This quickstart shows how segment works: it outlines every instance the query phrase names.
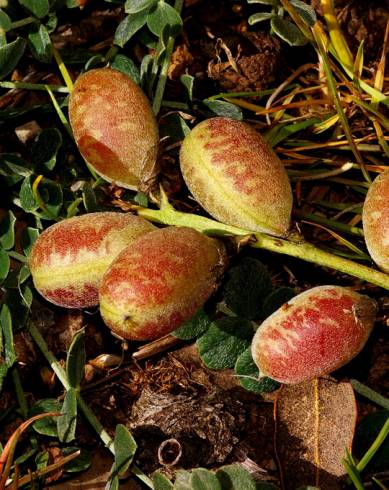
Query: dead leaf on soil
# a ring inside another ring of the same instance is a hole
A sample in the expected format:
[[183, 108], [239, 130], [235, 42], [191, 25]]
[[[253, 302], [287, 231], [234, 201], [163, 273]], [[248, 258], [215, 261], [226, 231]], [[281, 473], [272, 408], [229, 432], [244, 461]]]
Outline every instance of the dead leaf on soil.
[[302, 485], [310, 485], [318, 487], [322, 490], [336, 490], [341, 488], [341, 481], [345, 474], [345, 470], [341, 462], [345, 455], [346, 448], [351, 449], [357, 415], [356, 401], [351, 384], [347, 382], [338, 382], [332, 378], [327, 377], [296, 385], [283, 386], [278, 395], [275, 406], [275, 418], [276, 422], [275, 445], [282, 475], [283, 490], [294, 489]]

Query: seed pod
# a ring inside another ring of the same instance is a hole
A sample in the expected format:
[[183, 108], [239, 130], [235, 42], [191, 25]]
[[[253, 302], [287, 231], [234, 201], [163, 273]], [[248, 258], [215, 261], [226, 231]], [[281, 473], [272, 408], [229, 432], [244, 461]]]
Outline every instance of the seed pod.
[[123, 251], [112, 264], [104, 276], [100, 290], [100, 310], [104, 321], [114, 332], [124, 338], [138, 340], [151, 340], [162, 336], [174, 330], [185, 321], [190, 319], [216, 289], [219, 277], [223, 270], [224, 260], [224, 246], [219, 242], [207, 237], [192, 229], [169, 227], [152, 232], [145, 237], [141, 237]]
[[71, 218], [55, 224], [46, 229], [38, 238], [34, 245], [29, 258], [29, 264], [35, 286], [42, 296], [54, 304], [69, 308], [80, 308], [93, 306], [98, 304], [98, 289], [103, 275], [112, 261], [123, 249], [141, 235], [156, 229], [152, 224], [141, 218], [132, 215], [112, 212], [99, 212]]
[[329, 373], [347, 363], [360, 352], [366, 342], [373, 327], [377, 307], [373, 300], [346, 288], [335, 286], [319, 286], [306, 291], [295, 297], [275, 312], [260, 325], [253, 339], [252, 346], [252, 356], [262, 374], [283, 383], [294, 384], [313, 379]]
[[265, 232], [277, 236], [284, 236], [289, 229], [292, 204], [292, 194], [289, 180], [284, 167], [276, 155], [261, 136], [250, 126], [242, 122], [220, 117], [206, 120], [197, 125], [184, 139], [180, 154], [181, 169], [187, 186], [195, 198], [210, 215], [222, 222], [253, 231]]
[[376, 178], [370, 187], [364, 203], [362, 216], [365, 239], [367, 247], [371, 256], [378, 266], [385, 272], [389, 273], [389, 169]]
[[108, 68], [100, 68], [87, 71], [77, 79], [70, 97], [69, 106], [69, 117], [77, 145], [83, 157], [94, 170], [106, 180], [130, 189], [141, 189], [154, 174], [158, 147], [158, 130], [156, 120], [148, 100], [142, 90], [124, 73]]

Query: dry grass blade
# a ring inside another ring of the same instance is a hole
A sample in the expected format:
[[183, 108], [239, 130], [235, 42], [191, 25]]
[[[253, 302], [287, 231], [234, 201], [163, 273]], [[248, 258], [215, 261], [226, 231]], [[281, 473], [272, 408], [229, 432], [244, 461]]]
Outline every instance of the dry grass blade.
[[17, 485], [13, 487], [17, 489], [34, 480], [65, 466], [66, 464], [80, 456], [81, 452], [82, 451], [78, 450], [71, 454], [62, 458], [58, 461], [50, 465], [35, 472], [31, 472], [30, 474], [23, 477], [19, 479], [15, 479], [13, 482], [8, 484], [5, 488], [11, 488], [11, 485]]
[[22, 433], [34, 422], [43, 418], [48, 417], [60, 416], [61, 414], [57, 412], [49, 412], [47, 413], [39, 414], [29, 419], [21, 424], [14, 432], [7, 442], [0, 456], [0, 474], [1, 478], [0, 483], [0, 490], [4, 490], [6, 487], [6, 483], [11, 469], [13, 458], [17, 443]]

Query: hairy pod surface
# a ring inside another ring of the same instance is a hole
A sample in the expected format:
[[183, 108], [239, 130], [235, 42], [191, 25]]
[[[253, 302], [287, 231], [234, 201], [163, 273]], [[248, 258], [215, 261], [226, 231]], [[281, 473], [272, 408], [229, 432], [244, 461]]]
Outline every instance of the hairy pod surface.
[[253, 339], [252, 346], [253, 359], [263, 374], [283, 383], [294, 384], [313, 379], [329, 373], [347, 363], [360, 352], [366, 342], [373, 327], [376, 313], [376, 305], [373, 300], [346, 288], [337, 286], [319, 286], [299, 294], [275, 312], [260, 325]]
[[371, 185], [368, 192], [364, 203], [362, 216], [365, 239], [368, 250], [372, 258], [375, 262], [384, 272], [389, 273], [389, 169], [376, 178]]
[[29, 258], [29, 264], [35, 287], [48, 301], [60, 306], [70, 308], [80, 308], [93, 306], [98, 304], [98, 289], [103, 275], [111, 263], [121, 251], [137, 238], [156, 229], [152, 224], [141, 218], [132, 215], [113, 212], [99, 212], [74, 217], [55, 224], [46, 229], [38, 238], [34, 245]]
[[141, 189], [153, 175], [158, 149], [158, 129], [156, 120], [151, 108], [149, 101], [139, 86], [123, 73], [109, 68], [98, 68], [86, 72], [77, 79], [70, 97], [69, 106], [69, 117], [77, 145], [83, 157], [94, 170], [106, 180], [130, 189]]
[[245, 123], [225, 118], [218, 117], [206, 120], [197, 125], [185, 138], [182, 145], [180, 155], [181, 168], [185, 182], [195, 198], [209, 214], [221, 222], [254, 231], [264, 232], [278, 236], [284, 236], [289, 229], [293, 198], [290, 183], [283, 165], [276, 155], [259, 133]]
[[104, 321], [111, 330], [123, 338], [138, 340], [151, 340], [167, 334], [192, 317], [215, 290], [224, 267], [224, 246], [219, 242], [189, 228], [169, 227], [154, 231], [136, 241], [129, 247], [123, 250], [104, 275], [100, 291], [100, 311]]

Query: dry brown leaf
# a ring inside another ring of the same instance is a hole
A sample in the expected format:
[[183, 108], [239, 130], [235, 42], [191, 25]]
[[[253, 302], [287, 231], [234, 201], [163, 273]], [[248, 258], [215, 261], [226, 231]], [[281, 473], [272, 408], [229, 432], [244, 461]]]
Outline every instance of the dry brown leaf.
[[327, 377], [296, 385], [284, 386], [279, 392], [275, 406], [276, 431], [275, 436], [275, 445], [282, 476], [283, 490], [294, 489], [302, 485], [310, 485], [318, 487], [322, 490], [336, 490], [341, 488], [341, 482], [345, 474], [345, 470], [341, 462], [345, 455], [346, 448], [351, 449], [357, 414], [356, 403], [353, 388], [349, 382], [338, 382], [332, 378]]

